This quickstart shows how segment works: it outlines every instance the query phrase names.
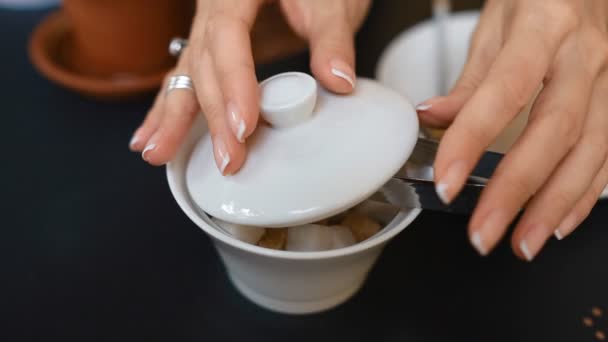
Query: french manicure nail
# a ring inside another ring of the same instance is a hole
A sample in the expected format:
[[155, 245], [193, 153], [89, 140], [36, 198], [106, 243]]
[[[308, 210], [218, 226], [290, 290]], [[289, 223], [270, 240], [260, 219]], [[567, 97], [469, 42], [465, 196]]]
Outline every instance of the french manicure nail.
[[471, 236], [471, 243], [476, 250], [477, 250], [480, 255], [485, 256], [489, 253], [486, 247], [484, 246], [481, 235], [478, 231], [475, 231]]
[[131, 139], [129, 143], [129, 146], [132, 150], [134, 147], [140, 140], [139, 136], [136, 133]]
[[555, 230], [554, 234], [558, 240], [562, 240], [565, 236], [569, 235], [576, 227], [578, 223], [578, 220], [576, 216], [571, 213], [566, 216], [558, 226], [559, 227]]
[[425, 111], [431, 108], [432, 106], [432, 104], [423, 103], [416, 106], [415, 110], [416, 109], [418, 111]]
[[449, 204], [453, 200], [462, 184], [464, 183], [467, 177], [467, 163], [461, 160], [457, 160], [450, 164], [441, 178], [436, 184], [436, 191], [438, 196], [445, 204]]
[[505, 228], [509, 224], [504, 213], [501, 209], [493, 209], [482, 220], [480, 225], [476, 228], [471, 236], [471, 243], [483, 257], [489, 253], [489, 246], [493, 243], [489, 240], [492, 232], [499, 231]]
[[437, 183], [435, 189], [437, 194], [441, 201], [445, 204], [447, 204], [449, 201], [447, 195], [448, 184], [444, 183]]
[[555, 236], [557, 240], [562, 240], [564, 238], [562, 234], [559, 229], [556, 229], [554, 232], [554, 236]]
[[150, 144], [146, 146], [142, 152], [142, 158], [144, 161], [148, 161], [146, 157], [146, 153], [155, 149], [156, 149], [157, 145], [155, 144]]
[[347, 63], [339, 59], [335, 59], [330, 62], [331, 68], [331, 73], [334, 75], [343, 79], [349, 83], [354, 90], [355, 87], [355, 75], [351, 67]]
[[214, 142], [215, 154], [216, 164], [221, 174], [225, 175], [226, 168], [227, 168], [231, 160], [230, 156], [227, 150], [226, 146], [222, 137], [218, 135], [214, 138]]
[[140, 127], [136, 129], [132, 136], [130, 141], [129, 142], [129, 148], [132, 150], [134, 150], [137, 144], [141, 142], [141, 136], [140, 131], [141, 133], [141, 127]]
[[237, 134], [236, 136], [238, 141], [242, 143], [245, 141], [244, 136], [246, 129], [246, 125], [244, 121], [245, 120], [240, 120], [240, 121], [238, 125]]
[[528, 261], [532, 261], [533, 257], [533, 256], [530, 251], [527, 243], [526, 240], [522, 240], [520, 243], [520, 250], [526, 259]]
[[435, 105], [445, 99], [446, 98], [442, 96], [438, 96], [429, 99], [421, 103], [415, 107], [416, 111], [420, 112], [424, 112], [429, 110], [430, 109]]
[[534, 257], [538, 254], [548, 238], [547, 233], [551, 231], [545, 228], [548, 228], [541, 224], [532, 227], [525, 235], [520, 242], [520, 251], [528, 261], [532, 261]]
[[245, 122], [242, 118], [238, 109], [234, 103], [231, 102], [227, 104], [226, 109], [228, 113], [228, 116], [230, 120], [230, 125], [233, 132], [238, 141], [242, 143], [245, 141], [246, 126]]

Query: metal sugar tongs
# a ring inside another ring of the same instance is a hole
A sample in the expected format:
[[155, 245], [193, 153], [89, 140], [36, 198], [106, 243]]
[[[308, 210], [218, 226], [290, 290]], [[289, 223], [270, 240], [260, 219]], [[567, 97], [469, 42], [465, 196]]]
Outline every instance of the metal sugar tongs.
[[371, 206], [379, 205], [384, 206], [389, 205], [396, 209], [417, 208], [434, 211], [438, 211], [462, 214], [471, 214], [476, 205], [482, 190], [503, 156], [502, 154], [487, 151], [483, 154], [477, 166], [459, 194], [449, 205], [444, 204], [436, 193], [433, 177], [433, 165], [439, 144], [435, 141], [424, 138], [419, 138], [412, 154], [402, 169], [369, 199], [362, 205]]
[[[433, 165], [439, 144], [435, 141], [420, 137], [412, 154], [404, 167], [371, 198], [363, 203], [364, 206], [385, 206], [389, 204], [395, 208], [419, 208], [429, 210], [468, 214], [472, 212], [487, 181], [502, 158], [501, 154], [490, 152], [486, 152], [482, 157], [476, 169], [457, 197], [450, 205], [445, 205], [440, 199], [436, 192], [433, 180]], [[447, 18], [451, 10], [451, 0], [432, 0], [432, 10], [436, 28], [436, 59], [438, 74], [436, 89], [438, 94], [444, 95], [448, 92], [447, 31]]]

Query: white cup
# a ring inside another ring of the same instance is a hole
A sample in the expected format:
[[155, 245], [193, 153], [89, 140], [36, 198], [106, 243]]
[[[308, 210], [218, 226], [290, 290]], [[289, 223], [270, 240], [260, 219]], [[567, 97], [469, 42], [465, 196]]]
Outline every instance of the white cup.
[[[447, 89], [451, 88], [457, 80], [466, 62], [470, 40], [479, 18], [479, 11], [467, 11], [454, 13], [446, 18], [445, 29], [446, 39], [439, 39], [437, 22], [430, 20], [424, 21], [405, 31], [395, 38], [384, 51], [381, 57], [377, 68], [376, 75], [379, 81], [402, 94], [414, 103], [419, 103], [439, 94], [438, 84], [442, 79], [447, 81]], [[519, 114], [490, 146], [488, 150], [505, 153], [521, 134], [526, 125], [532, 101], [528, 106]], [[438, 45], [442, 42], [447, 45], [443, 48], [446, 53], [445, 58], [434, 58], [438, 53]], [[446, 75], [440, 77], [441, 68], [439, 64], [442, 60], [447, 64], [445, 69]]]
[[360, 243], [345, 248], [319, 252], [296, 252], [267, 249], [242, 242], [215, 229], [210, 218], [191, 201], [186, 185], [185, 177], [187, 164], [195, 144], [207, 130], [205, 121], [199, 116], [174, 159], [166, 166], [168, 181], [172, 193], [180, 207], [191, 220], [211, 237], [234, 285], [244, 296], [260, 306], [282, 313], [297, 314], [313, 313], [329, 309], [346, 301], [362, 286], [370, 270], [387, 242], [404, 229], [416, 218], [420, 211], [416, 209], [398, 214], [376, 235]]

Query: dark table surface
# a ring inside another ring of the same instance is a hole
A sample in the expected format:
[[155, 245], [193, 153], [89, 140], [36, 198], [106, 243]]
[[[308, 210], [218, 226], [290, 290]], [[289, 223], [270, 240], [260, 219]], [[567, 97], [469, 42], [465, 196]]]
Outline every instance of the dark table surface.
[[[264, 341], [443, 341], [461, 339], [468, 341], [593, 341], [595, 329], [583, 327], [582, 320], [594, 306], [608, 307], [608, 215], [606, 202], [598, 205], [580, 229], [562, 242], [552, 240], [533, 264], [516, 260], [505, 241], [489, 258], [478, 257], [466, 240], [466, 218], [425, 212], [387, 247], [362, 290], [346, 304], [325, 313], [303, 317], [278, 315], [261, 309], [239, 295], [229, 281], [209, 238], [186, 218], [170, 195], [163, 168], [152, 168], [127, 149], [128, 140], [146, 112], [152, 97], [121, 104], [109, 104], [86, 99], [52, 84], [34, 71], [27, 58], [26, 43], [30, 32], [47, 12], [0, 11], [0, 97], [2, 101], [2, 227], [0, 241], [0, 341], [223, 341], [227, 340]], [[359, 75], [372, 76], [374, 64], [383, 47], [396, 33], [429, 15], [427, 8], [412, 1], [378, 1], [358, 38]], [[305, 66], [305, 57], [260, 68], [259, 77]], [[608, 332], [608, 317], [596, 320], [597, 327]]]

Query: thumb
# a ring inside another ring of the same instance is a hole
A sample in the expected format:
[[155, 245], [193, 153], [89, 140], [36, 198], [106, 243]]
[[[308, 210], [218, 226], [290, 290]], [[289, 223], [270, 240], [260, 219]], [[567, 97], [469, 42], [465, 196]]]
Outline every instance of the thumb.
[[345, 18], [338, 19], [329, 17], [325, 19], [324, 22], [312, 26], [313, 28], [309, 35], [309, 39], [311, 58], [311, 69], [316, 78], [320, 81], [322, 85], [331, 91], [342, 94], [346, 94], [353, 91], [356, 83], [354, 41], [354, 29], [350, 26]]

